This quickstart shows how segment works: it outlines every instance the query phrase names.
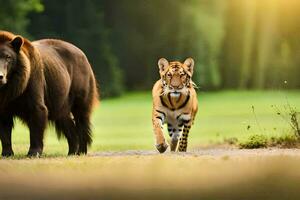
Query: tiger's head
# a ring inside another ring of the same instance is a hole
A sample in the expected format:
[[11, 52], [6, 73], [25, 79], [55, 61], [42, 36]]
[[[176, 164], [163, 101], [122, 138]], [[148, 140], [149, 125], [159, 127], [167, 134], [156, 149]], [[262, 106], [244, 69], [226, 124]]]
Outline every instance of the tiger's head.
[[172, 62], [168, 62], [165, 58], [161, 58], [158, 62], [160, 76], [161, 76], [163, 90], [161, 94], [166, 95], [170, 94], [172, 98], [173, 97], [178, 97], [182, 94], [183, 94], [187, 95], [192, 84], [193, 87], [193, 83], [191, 80], [193, 74], [194, 64], [194, 60], [191, 58], [187, 58], [183, 63], [176, 61]]

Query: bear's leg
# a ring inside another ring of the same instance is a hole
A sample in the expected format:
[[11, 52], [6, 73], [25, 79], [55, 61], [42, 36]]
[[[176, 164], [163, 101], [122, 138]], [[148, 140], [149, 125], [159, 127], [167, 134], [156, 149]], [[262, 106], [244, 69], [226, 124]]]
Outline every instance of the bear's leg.
[[77, 155], [86, 154], [87, 152], [87, 148], [92, 142], [92, 136], [90, 120], [91, 110], [93, 105], [92, 101], [93, 101], [92, 95], [90, 98], [85, 98], [79, 97], [75, 98], [73, 106], [71, 109], [74, 119], [77, 132], [78, 136], [78, 140], [79, 146]]
[[84, 117], [82, 118], [77, 118], [76, 121], [76, 125], [77, 131], [79, 138], [79, 147], [78, 154], [86, 154], [87, 152], [87, 146], [91, 144], [92, 140], [91, 138], [91, 134], [90, 121], [88, 117]]
[[31, 112], [30, 116], [30, 120], [29, 118], [28, 124], [30, 132], [30, 147], [27, 155], [30, 157], [34, 157], [39, 156], [42, 154], [43, 150], [43, 142], [44, 132], [47, 124], [48, 118], [48, 111], [46, 106], [44, 105], [39, 105], [35, 107], [35, 109]]
[[0, 118], [0, 137], [2, 145], [2, 156], [6, 157], [13, 156], [14, 154], [12, 148], [11, 139], [11, 135], [13, 124], [13, 118], [11, 117], [8, 117], [4, 118]]
[[76, 129], [75, 124], [71, 116], [69, 116], [55, 121], [55, 125], [57, 133], [58, 132], [60, 132], [67, 138], [69, 149], [68, 155], [73, 155], [77, 154], [78, 150], [78, 136], [76, 132]]
[[73, 107], [72, 112], [74, 116], [74, 119], [77, 132], [78, 136], [79, 149], [78, 150], [78, 155], [85, 154], [87, 153], [87, 149], [88, 145], [90, 145], [92, 141], [92, 138], [90, 124], [90, 110], [91, 104], [84, 104], [83, 101], [80, 105], [80, 103], [75, 104], [80, 106]]

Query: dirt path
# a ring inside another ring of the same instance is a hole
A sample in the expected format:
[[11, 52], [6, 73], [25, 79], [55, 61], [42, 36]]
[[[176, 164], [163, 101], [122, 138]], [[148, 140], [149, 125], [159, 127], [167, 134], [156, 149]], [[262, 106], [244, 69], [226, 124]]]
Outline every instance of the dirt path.
[[[300, 149], [280, 149], [276, 148], [262, 149], [245, 149], [225, 148], [210, 148], [206, 149], [196, 149], [183, 153], [175, 152], [177, 153], [165, 152], [164, 154], [160, 154], [166, 156], [214, 156], [218, 157], [227, 156], [277, 156], [281, 155], [290, 156], [300, 156]], [[89, 155], [92, 156], [102, 157], [117, 156], [146, 156], [161, 155], [156, 151], [154, 150], [128, 150], [126, 151], [115, 151], [99, 152], [91, 154]]]
[[219, 200], [246, 200], [250, 199], [269, 200], [300, 199], [299, 187], [300, 183], [300, 149], [265, 149], [245, 150], [222, 147], [206, 148], [200, 147], [185, 153], [170, 153], [160, 154], [154, 150], [130, 150], [126, 151], [90, 153], [89, 156], [49, 158], [41, 159], [22, 159], [18, 160], [2, 159], [0, 167], [0, 199], [45, 200], [59, 199], [70, 200], [94, 199], [123, 200], [130, 199], [157, 200], [161, 199], [184, 200], [204, 199]]

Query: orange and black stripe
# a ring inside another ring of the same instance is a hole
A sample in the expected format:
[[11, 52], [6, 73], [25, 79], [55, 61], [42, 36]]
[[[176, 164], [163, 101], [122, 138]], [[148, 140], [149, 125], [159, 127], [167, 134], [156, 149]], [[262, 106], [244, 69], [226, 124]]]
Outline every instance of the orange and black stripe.
[[[190, 99], [190, 94], [186, 95], [182, 95], [182, 93], [179, 98], [174, 102], [171, 97], [169, 93], [168, 95], [164, 96], [160, 96], [160, 99], [163, 106], [173, 111], [176, 110], [180, 109], [186, 106]], [[178, 103], [183, 102], [180, 104]]]

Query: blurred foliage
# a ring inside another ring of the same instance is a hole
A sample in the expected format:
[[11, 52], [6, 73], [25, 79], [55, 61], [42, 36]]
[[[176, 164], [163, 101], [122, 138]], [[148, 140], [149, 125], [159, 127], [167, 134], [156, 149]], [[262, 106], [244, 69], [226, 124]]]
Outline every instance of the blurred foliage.
[[[222, 33], [222, 22], [218, 21], [218, 17], [222, 16], [224, 4], [216, 6], [216, 2], [212, 3], [192, 0], [188, 1], [176, 1], [172, 0], [158, 1], [147, 0], [143, 1], [132, 1], [132, 5], [125, 0], [113, 0], [105, 3], [105, 7], [108, 12], [106, 21], [113, 31], [111, 36], [114, 48], [124, 69], [126, 80], [126, 85], [132, 89], [149, 88], [158, 77], [157, 60], [161, 57], [165, 57], [171, 60], [183, 60], [188, 57], [195, 57], [198, 66], [196, 71], [195, 80], [203, 85], [212, 85], [217, 87], [220, 83], [219, 75], [217, 69], [217, 59], [221, 43]], [[126, 52], [123, 51], [125, 46]]]
[[[165, 57], [170, 60], [178, 60], [182, 61], [187, 57], [193, 57], [196, 62], [194, 81], [204, 90], [227, 89], [284, 89], [300, 87], [300, 21], [295, 19], [300, 18], [300, 1], [296, 0], [226, 0], [222, 1], [216, 0], [111, 0], [107, 1], [103, 0], [42, 0], [43, 7], [38, 0], [16, 1], [9, 0], [2, 3], [0, 23], [1, 27], [22, 34], [29, 21], [31, 22], [26, 31], [36, 39], [50, 37], [63, 39], [71, 42], [80, 47], [87, 55], [94, 68], [101, 87], [102, 96], [115, 96], [121, 94], [123, 90], [149, 89], [158, 77], [157, 60], [161, 57]], [[38, 13], [33, 12], [27, 17], [27, 12], [34, 11], [41, 11], [44, 7], [44, 12]]]
[[237, 0], [220, 1], [216, 0], [168, 0], [162, 1], [154, 0], [147, 0], [143, 1], [133, 0], [129, 3], [125, 0], [112, 0], [105, 3], [106, 19], [105, 21], [112, 30], [111, 41], [125, 73], [126, 86], [132, 89], [149, 88], [158, 77], [156, 62], [159, 57], [166, 57], [170, 60], [182, 60], [190, 56], [195, 58], [196, 66], [194, 78], [201, 88], [206, 90], [213, 89], [239, 88], [243, 89], [286, 88], [299, 88], [300, 84], [299, 78], [300, 72], [300, 58], [299, 54], [300, 48], [299, 38], [300, 34], [300, 22], [294, 19], [299, 18], [300, 2], [296, 0], [287, 1], [283, 0], [247, 0], [243, 1]]
[[97, 0], [76, 0], [72, 1], [68, 0], [55, 1], [51, 0], [44, 0], [45, 11], [40, 14], [32, 14], [30, 18], [32, 22], [28, 28], [29, 32], [37, 38], [47, 38], [51, 37], [66, 40], [80, 47], [87, 55], [92, 65], [101, 88], [101, 97], [113, 96], [117, 96], [121, 94], [123, 89], [122, 78], [122, 72], [118, 64], [118, 59], [112, 52], [111, 46], [108, 38], [109, 32], [104, 23], [104, 14], [101, 1]]
[[28, 20], [27, 15], [29, 12], [42, 12], [44, 8], [40, 0], [16, 0], [18, 1], [12, 0], [0, 0], [0, 29], [9, 31], [14, 32], [18, 34], [22, 34], [27, 35], [26, 28], [29, 22], [29, 18]]

